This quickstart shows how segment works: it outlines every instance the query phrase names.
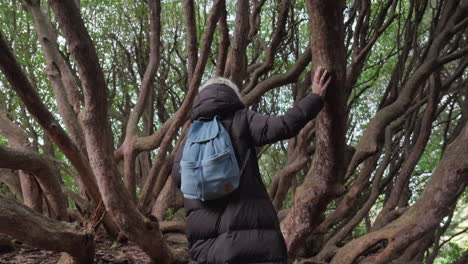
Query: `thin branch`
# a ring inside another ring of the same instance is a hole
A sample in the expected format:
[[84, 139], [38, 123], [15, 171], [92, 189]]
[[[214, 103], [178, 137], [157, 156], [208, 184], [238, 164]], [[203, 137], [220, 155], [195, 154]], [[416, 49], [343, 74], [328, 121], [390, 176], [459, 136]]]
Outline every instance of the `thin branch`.
[[198, 58], [196, 24], [195, 13], [194, 0], [184, 0], [184, 10], [187, 33], [186, 43], [188, 56], [188, 83], [191, 83], [197, 62]]
[[250, 25], [248, 37], [248, 42], [250, 43], [257, 34], [258, 31], [260, 26], [260, 13], [264, 4], [267, 0], [263, 0], [257, 1], [259, 0], [254, 0], [253, 3], [253, 9], [250, 15], [249, 21]]
[[243, 99], [245, 104], [250, 105], [252, 104], [265, 93], [270, 90], [293, 82], [297, 80], [300, 75], [311, 61], [311, 50], [309, 45], [303, 53], [292, 67], [286, 72], [281, 74], [275, 75], [257, 84], [255, 88], [245, 95]]
[[243, 92], [247, 93], [257, 85], [259, 77], [264, 74], [273, 67], [274, 56], [281, 41], [284, 36], [287, 17], [288, 17], [289, 6], [291, 1], [287, 0], [282, 0], [278, 20], [274, 30], [273, 36], [270, 44], [266, 52], [266, 57], [264, 62], [262, 66], [254, 71], [253, 75], [250, 80], [249, 84], [246, 87]]
[[[153, 0], [148, 2], [151, 11], [150, 20], [150, 48], [149, 61], [142, 81], [139, 95], [135, 106], [128, 119], [126, 133], [126, 137], [123, 146], [127, 152], [125, 153], [124, 168], [124, 173], [125, 185], [136, 202], [135, 160], [136, 156], [135, 154], [134, 139], [136, 136], [138, 123], [148, 102], [149, 95], [152, 93], [154, 85], [154, 81], [161, 57], [160, 50], [161, 20], [160, 22], [161, 4], [159, 0]], [[127, 143], [131, 146], [126, 147]]]
[[204, 38], [201, 48], [200, 57], [197, 63], [189, 88], [189, 90], [184, 101], [178, 111], [177, 111], [171, 124], [161, 143], [160, 149], [157, 158], [152, 167], [146, 181], [137, 207], [143, 212], [147, 211], [154, 186], [156, 182], [157, 171], [161, 168], [167, 155], [170, 145], [181, 125], [186, 119], [198, 90], [198, 86], [200, 85], [203, 72], [207, 61], [217, 22], [219, 18], [220, 8], [221, 5], [224, 0], [216, 0], [213, 4], [208, 20]]
[[216, 68], [216, 75], [219, 76], [223, 76], [226, 67], [226, 63], [227, 59], [229, 46], [230, 42], [229, 37], [229, 29], [227, 23], [227, 13], [225, 3], [222, 7], [221, 5], [220, 15], [218, 23], [220, 35], [220, 41], [218, 50], [218, 54]]
[[464, 56], [467, 54], [468, 54], [468, 46], [465, 46], [465, 47], [457, 51], [444, 56], [437, 59], [437, 63], [441, 65], [445, 64], [451, 61], [455, 60]]
[[468, 229], [468, 227], [467, 227], [462, 230], [452, 235], [441, 243], [439, 246], [439, 248], [442, 248], [445, 244], [449, 242], [454, 238], [460, 235], [465, 234], [467, 233]]
[[230, 64], [230, 73], [231, 79], [238, 87], [242, 87], [243, 78], [245, 77], [246, 67], [247, 63], [246, 58], [246, 51], [247, 43], [249, 32], [249, 1], [237, 1], [236, 12], [235, 25], [235, 34], [232, 49]]

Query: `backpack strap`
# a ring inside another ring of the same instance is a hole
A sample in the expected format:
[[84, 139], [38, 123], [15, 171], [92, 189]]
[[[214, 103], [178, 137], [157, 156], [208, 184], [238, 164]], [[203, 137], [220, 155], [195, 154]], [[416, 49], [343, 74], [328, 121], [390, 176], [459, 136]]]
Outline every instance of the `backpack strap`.
[[[203, 171], [201, 170], [199, 175], [198, 176], [198, 188], [196, 189], [201, 189], [201, 193], [197, 193], [198, 198], [202, 200], [203, 201], [205, 200], [203, 196], [201, 195], [205, 192], [204, 191]], [[201, 166], [202, 158], [202, 153], [199, 152], [201, 151], [196, 151], [199, 153], [197, 162], [197, 166]], [[200, 150], [200, 147], [199, 148]]]
[[[246, 167], [246, 165], [250, 156], [251, 152], [251, 148], [248, 148], [247, 152], [246, 153], [242, 162], [242, 166], [239, 162], [240, 174], [240, 183], [242, 183], [242, 181], [243, 177], [242, 177]], [[230, 120], [226, 129], [229, 131], [233, 124], [233, 116]], [[236, 152], [238, 152], [238, 150], [234, 144], [233, 145], [235, 153]], [[239, 157], [240, 159], [240, 155], [239, 153]], [[233, 143], [235, 142], [231, 142]]]

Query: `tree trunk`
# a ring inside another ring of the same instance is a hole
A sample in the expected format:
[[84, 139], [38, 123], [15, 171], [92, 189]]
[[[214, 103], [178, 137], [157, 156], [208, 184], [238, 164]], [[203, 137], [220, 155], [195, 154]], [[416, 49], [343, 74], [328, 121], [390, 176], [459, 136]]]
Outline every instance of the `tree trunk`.
[[[46, 158], [41, 155], [34, 152], [19, 151], [0, 146], [0, 168], [20, 169], [35, 174], [42, 187], [45, 186], [47, 191], [45, 195], [53, 211], [53, 214], [59, 219], [63, 220], [67, 219], [67, 210], [66, 212], [67, 205], [65, 196], [62, 191], [60, 183], [57, 180], [57, 176], [53, 168]], [[41, 208], [40, 212], [42, 212]]]
[[183, 207], [183, 197], [181, 193], [177, 188], [174, 183], [171, 176], [169, 177], [166, 182], [161, 192], [158, 196], [152, 210], [151, 214], [155, 216], [162, 221], [166, 220], [165, 218], [166, 210], [170, 209], [172, 212], [176, 212], [179, 208]]
[[2, 234], [0, 234], [0, 255], [6, 253], [10, 252], [15, 250], [15, 247], [10, 237], [6, 235]]
[[37, 93], [22, 70], [18, 62], [8, 46], [2, 34], [0, 34], [0, 50], [3, 54], [0, 58], [0, 68], [17, 94], [21, 99], [30, 113], [43, 128], [45, 132], [70, 161], [82, 178], [87, 189], [95, 202], [101, 201], [101, 196], [96, 184], [96, 180], [88, 162], [85, 157], [79, 150], [79, 149], [68, 136], [52, 114], [42, 102]]
[[346, 122], [344, 90], [346, 65], [344, 45], [344, 38], [343, 15], [344, 1], [335, 2], [319, 0], [311, 0], [307, 2], [310, 23], [312, 59], [315, 67], [321, 66], [331, 73], [332, 81], [325, 97], [325, 107], [316, 119], [316, 130], [317, 146], [312, 165], [307, 174], [303, 184], [297, 189], [292, 209], [286, 219], [280, 224], [288, 249], [289, 261], [293, 261], [299, 248], [323, 218], [322, 214], [330, 200], [335, 196], [345, 170], [345, 126]]
[[[23, 194], [23, 198], [24, 204], [36, 211], [42, 214], [43, 210], [42, 197], [42, 192], [34, 176], [35, 175], [30, 174], [25, 171], [20, 170], [18, 173], [19, 182], [21, 187], [21, 193]], [[32, 147], [28, 140], [28, 137], [25, 131], [20, 127], [9, 119], [6, 113], [0, 110], [0, 134], [4, 135], [8, 140], [9, 144], [14, 148], [18, 150], [24, 150], [33, 151]]]
[[[82, 120], [88, 153], [91, 166], [97, 178], [98, 185], [103, 197], [103, 201], [109, 213], [127, 237], [139, 246], [157, 263], [175, 263], [186, 261], [186, 255], [182, 252], [171, 249], [163, 239], [157, 222], [152, 222], [139, 213], [132, 201], [131, 195], [122, 183], [120, 174], [113, 156], [112, 135], [108, 121], [107, 96], [108, 91], [104, 76], [92, 40], [86, 29], [78, 10], [71, 0], [63, 1], [50, 0], [50, 4], [55, 14], [69, 46], [77, 64], [78, 71], [82, 80], [85, 102], [84, 114]], [[149, 2], [151, 9], [156, 10], [159, 2], [155, 0]], [[162, 148], [169, 143], [163, 141]], [[161, 152], [166, 151], [161, 148]]]
[[43, 213], [43, 201], [42, 192], [40, 188], [33, 175], [28, 173], [24, 171], [19, 171], [19, 176], [21, 184], [22, 193], [24, 194], [23, 197], [24, 204], [39, 213]]
[[23, 1], [22, 2], [27, 8], [33, 19], [39, 40], [46, 59], [47, 67], [45, 71], [54, 90], [59, 113], [74, 143], [80, 150], [82, 154], [86, 156], [86, 152], [83, 133], [77, 118], [80, 110], [80, 96], [73, 76], [71, 70], [61, 55], [57, 41], [57, 36], [50, 20], [41, 9], [39, 0]]
[[95, 245], [93, 235], [79, 230], [72, 224], [58, 221], [45, 217], [12, 199], [6, 197], [0, 194], [0, 233], [7, 234], [20, 240], [34, 247], [49, 250], [69, 253], [73, 258], [75, 264], [88, 264], [94, 262]]
[[[313, 122], [310, 122], [299, 134], [295, 139], [297, 144], [293, 144], [292, 140], [289, 141], [288, 148], [288, 158], [286, 164], [284, 168], [277, 172], [270, 187], [270, 196], [272, 200], [273, 205], [277, 211], [281, 210], [283, 203], [295, 177], [296, 177], [296, 174], [306, 166], [309, 159], [307, 155], [307, 144], [309, 132], [313, 129]], [[289, 147], [294, 145], [296, 147]]]
[[424, 255], [427, 249], [433, 243], [432, 239], [434, 235], [432, 231], [426, 233], [423, 237], [415, 241], [408, 246], [401, 255], [396, 260], [392, 262], [392, 264], [396, 264], [417, 263], [423, 263]]
[[19, 176], [12, 171], [12, 170], [0, 168], [0, 182], [2, 182], [7, 185], [11, 192], [15, 194], [19, 197], [21, 198], [23, 197], [21, 185], [19, 178]]

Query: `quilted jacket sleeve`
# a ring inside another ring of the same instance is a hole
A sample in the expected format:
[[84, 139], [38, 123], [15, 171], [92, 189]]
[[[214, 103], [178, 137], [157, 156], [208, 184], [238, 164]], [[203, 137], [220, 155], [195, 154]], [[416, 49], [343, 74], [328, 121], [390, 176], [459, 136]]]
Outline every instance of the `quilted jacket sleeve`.
[[311, 93], [298, 102], [298, 103], [287, 111], [285, 115], [281, 116], [273, 116], [265, 115], [249, 110], [247, 112], [247, 117], [250, 133], [256, 146], [260, 146], [296, 136], [301, 129], [320, 112], [324, 104], [322, 98], [318, 95]]

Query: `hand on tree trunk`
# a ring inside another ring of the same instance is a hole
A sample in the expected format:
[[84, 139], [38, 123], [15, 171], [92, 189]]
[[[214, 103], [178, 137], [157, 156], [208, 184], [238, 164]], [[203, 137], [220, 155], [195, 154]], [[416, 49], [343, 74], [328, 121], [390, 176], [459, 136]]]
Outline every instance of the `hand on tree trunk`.
[[322, 97], [324, 96], [329, 85], [332, 79], [328, 71], [320, 66], [318, 66], [314, 74], [312, 86], [312, 92]]

